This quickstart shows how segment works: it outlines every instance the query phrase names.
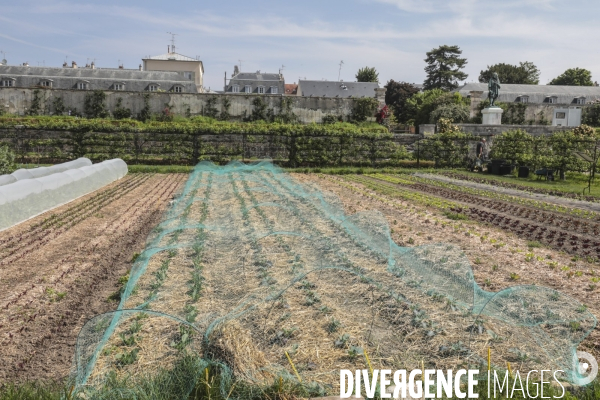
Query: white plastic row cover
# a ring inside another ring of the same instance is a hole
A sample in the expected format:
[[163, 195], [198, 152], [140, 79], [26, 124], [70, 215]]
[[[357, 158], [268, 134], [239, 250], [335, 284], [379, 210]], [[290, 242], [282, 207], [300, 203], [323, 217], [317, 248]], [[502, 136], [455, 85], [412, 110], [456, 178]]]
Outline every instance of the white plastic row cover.
[[41, 167], [30, 169], [21, 169], [17, 170], [11, 174], [0, 175], [0, 186], [2, 186], [16, 182], [20, 180], [38, 178], [65, 171], [92, 165], [92, 162], [87, 158], [79, 158], [75, 160], [47, 167]]
[[66, 203], [102, 187], [125, 176], [128, 170], [126, 163], [120, 159], [112, 159], [101, 163], [56, 173], [38, 178], [25, 179], [0, 187], [0, 230], [8, 228], [44, 212]]

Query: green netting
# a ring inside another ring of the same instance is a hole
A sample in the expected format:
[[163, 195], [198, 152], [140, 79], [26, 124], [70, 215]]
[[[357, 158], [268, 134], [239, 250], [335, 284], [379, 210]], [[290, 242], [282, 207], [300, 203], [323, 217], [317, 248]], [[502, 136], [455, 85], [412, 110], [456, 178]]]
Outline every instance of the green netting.
[[236, 388], [261, 387], [280, 381], [300, 380], [314, 393], [339, 393], [339, 369], [365, 369], [365, 353], [369, 355], [374, 368], [405, 369], [419, 368], [422, 361], [430, 368], [455, 369], [473, 366], [487, 369], [486, 353], [489, 345], [492, 349], [494, 367], [503, 368], [508, 360], [520, 372], [535, 369], [565, 370], [565, 380], [576, 382], [580, 378], [574, 360], [577, 346], [596, 325], [596, 318], [577, 301], [552, 289], [532, 286], [519, 286], [494, 293], [482, 290], [474, 280], [473, 271], [465, 254], [453, 245], [435, 244], [411, 248], [398, 246], [390, 239], [390, 229], [384, 216], [376, 211], [345, 215], [342, 200], [312, 184], [302, 184], [269, 162], [247, 165], [235, 162], [222, 167], [207, 163], [198, 164], [160, 224], [151, 233], [145, 250], [135, 262], [117, 311], [95, 317], [84, 326], [78, 338], [73, 373], [76, 390], [87, 398], [114, 398], [118, 394], [142, 398], [185, 398], [208, 368], [219, 368], [223, 397], [249, 398], [251, 393]]

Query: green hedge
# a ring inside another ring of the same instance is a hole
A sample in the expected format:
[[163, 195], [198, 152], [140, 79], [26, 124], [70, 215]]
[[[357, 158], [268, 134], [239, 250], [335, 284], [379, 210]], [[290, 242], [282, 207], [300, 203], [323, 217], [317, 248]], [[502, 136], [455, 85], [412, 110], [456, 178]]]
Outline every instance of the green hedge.
[[377, 125], [356, 125], [345, 123], [321, 125], [315, 124], [303, 125], [256, 122], [252, 123], [235, 123], [218, 121], [206, 118], [192, 118], [183, 122], [142, 122], [131, 120], [82, 119], [70, 117], [45, 117], [11, 118], [0, 118], [0, 140], [9, 143], [17, 155], [18, 162], [39, 162], [53, 163], [84, 156], [96, 161], [118, 157], [131, 164], [151, 164], [192, 165], [204, 159], [222, 163], [235, 159], [270, 158], [284, 166], [393, 166], [410, 157], [405, 148], [393, 141], [393, 135], [384, 127]]

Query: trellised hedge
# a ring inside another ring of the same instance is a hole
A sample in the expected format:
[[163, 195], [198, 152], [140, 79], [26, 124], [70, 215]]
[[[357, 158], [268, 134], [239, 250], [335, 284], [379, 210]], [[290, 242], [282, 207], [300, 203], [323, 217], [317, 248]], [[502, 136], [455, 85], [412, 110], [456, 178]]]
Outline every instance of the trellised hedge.
[[19, 162], [42, 162], [53, 163], [84, 156], [96, 161], [118, 157], [131, 164], [159, 164], [192, 165], [204, 159], [223, 163], [234, 159], [271, 158], [282, 165], [295, 167], [304, 166], [393, 166], [410, 157], [405, 148], [393, 141], [393, 135], [384, 127], [376, 125], [360, 126], [345, 123], [321, 125], [313, 124], [309, 125], [265, 123], [236, 123], [216, 121], [208, 118], [194, 118], [181, 122], [142, 122], [129, 120], [79, 119], [69, 117], [39, 117], [35, 118], [0, 118], [0, 140], [9, 143], [17, 155]]

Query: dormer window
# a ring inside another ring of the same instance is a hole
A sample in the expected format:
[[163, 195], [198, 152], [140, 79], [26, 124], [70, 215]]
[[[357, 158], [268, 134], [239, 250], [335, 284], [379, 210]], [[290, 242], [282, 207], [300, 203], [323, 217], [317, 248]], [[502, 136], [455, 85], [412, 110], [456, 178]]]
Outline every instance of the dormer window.
[[51, 80], [44, 80], [46, 81], [41, 81], [40, 84], [42, 87], [51, 88], [52, 86], [53, 81]]
[[278, 94], [278, 87], [276, 86], [272, 86], [270, 89], [271, 94]]
[[245, 93], [252, 93], [252, 86], [250, 85], [246, 85], [245, 88]]
[[239, 85], [233, 85], [232, 88], [232, 93], [239, 93], [239, 89], [240, 89]]
[[518, 98], [518, 102], [523, 103], [528, 103], [529, 101], [529, 96], [519, 96]]
[[584, 97], [579, 97], [575, 99], [576, 104], [581, 105], [587, 104], [586, 103], [586, 98]]
[[150, 84], [148, 87], [148, 91], [153, 92], [159, 91], [158, 90], [160, 85], [156, 84]]
[[81, 82], [78, 82], [77, 85], [77, 89], [82, 90], [87, 90], [89, 87], [89, 82], [85, 81]]
[[184, 92], [184, 88], [181, 86], [178, 85], [173, 87], [173, 92], [178, 93], [182, 93]]
[[265, 92], [265, 87], [263, 86], [259, 86], [258, 89], [258, 93], [260, 94], [264, 94]]
[[555, 96], [551, 96], [547, 97], [547, 102], [551, 104], [556, 104], [557, 102], [557, 97]]
[[125, 84], [123, 83], [116, 83], [113, 85], [113, 89], [117, 91], [121, 91], [125, 90]]
[[16, 79], [14, 78], [6, 78], [1, 81], [3, 87], [14, 87]]

